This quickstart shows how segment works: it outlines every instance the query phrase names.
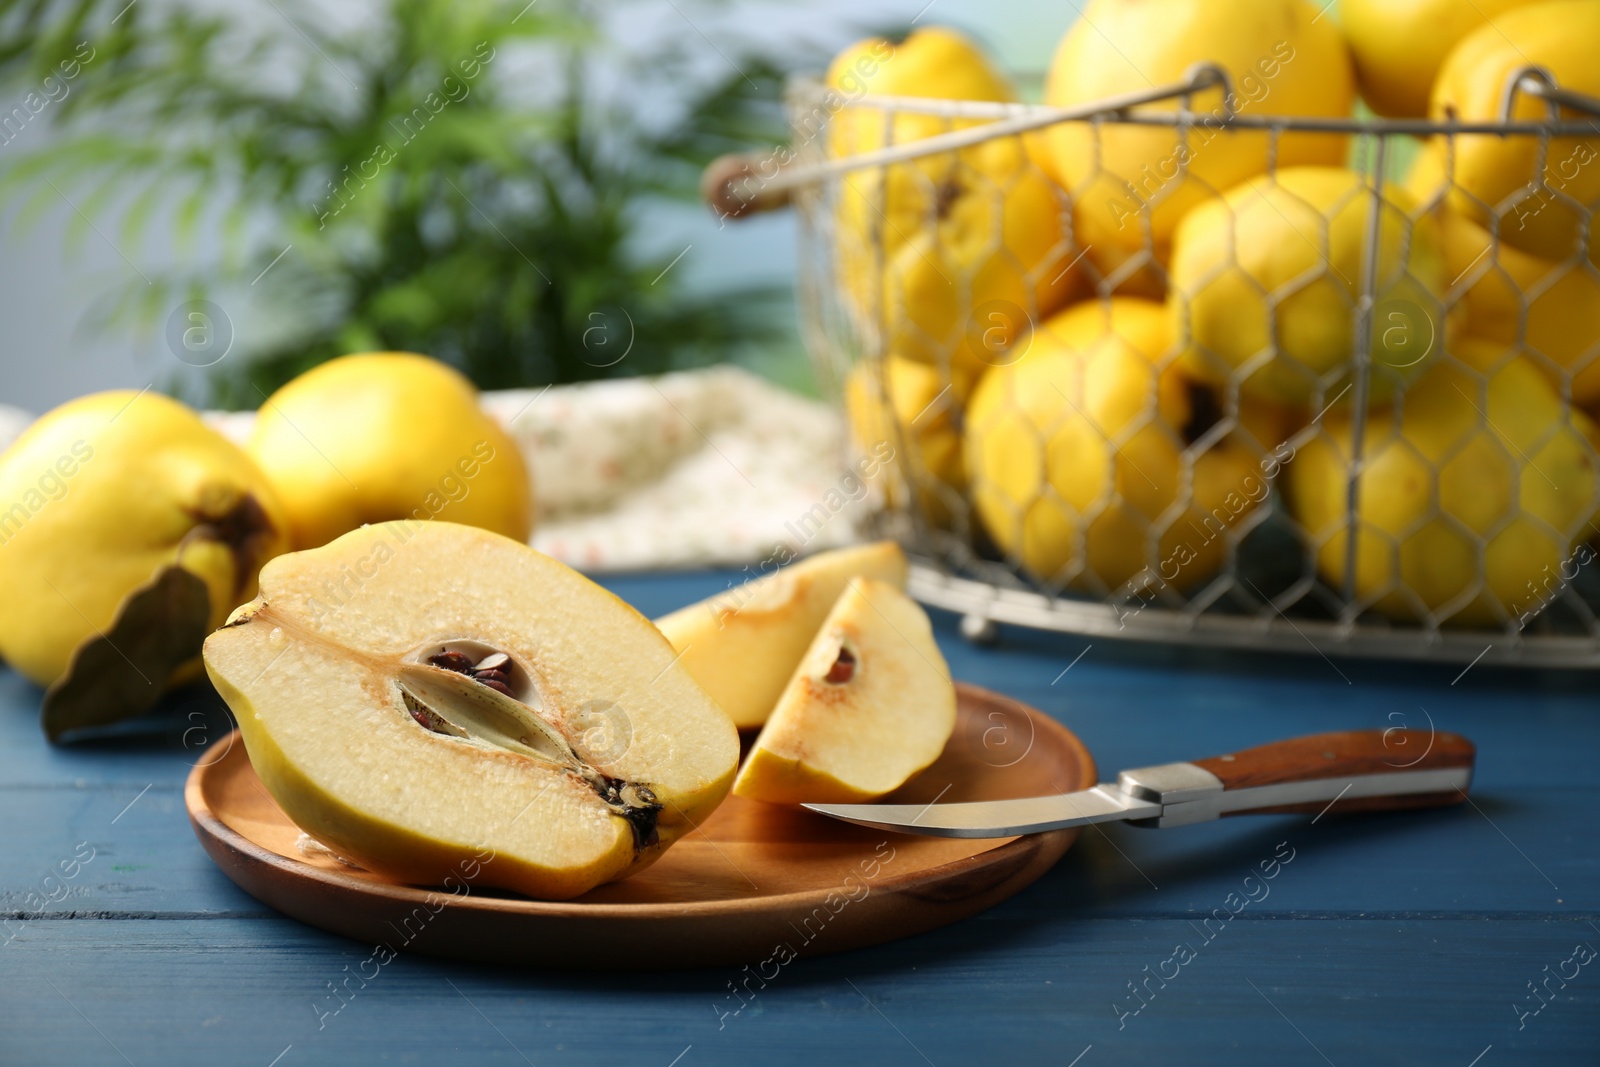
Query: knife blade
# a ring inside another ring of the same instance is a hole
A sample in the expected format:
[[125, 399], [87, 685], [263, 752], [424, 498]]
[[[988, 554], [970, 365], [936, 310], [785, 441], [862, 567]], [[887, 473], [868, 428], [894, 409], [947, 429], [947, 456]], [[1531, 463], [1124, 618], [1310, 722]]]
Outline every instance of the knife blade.
[[861, 825], [903, 833], [962, 838], [1008, 837], [1110, 821], [1153, 827], [1183, 825], [1235, 814], [1292, 812], [1365, 811], [1449, 805], [1465, 800], [1475, 764], [1475, 746], [1460, 735], [1392, 728], [1309, 735], [1203, 760], [1158, 765], [1120, 772], [1117, 781], [1071, 793], [1011, 799], [925, 804], [803, 804], [810, 811]]

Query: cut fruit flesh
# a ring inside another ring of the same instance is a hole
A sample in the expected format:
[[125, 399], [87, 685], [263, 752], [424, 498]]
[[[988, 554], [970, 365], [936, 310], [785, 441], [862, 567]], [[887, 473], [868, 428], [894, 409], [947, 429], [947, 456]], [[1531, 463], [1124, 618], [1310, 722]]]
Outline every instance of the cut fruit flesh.
[[280, 807], [311, 836], [371, 870], [412, 883], [440, 884], [471, 869], [474, 885], [505, 887], [539, 898], [564, 899], [639, 870], [712, 811], [727, 792], [738, 755], [737, 735], [696, 682], [672, 667], [675, 654], [646, 619], [589, 580], [522, 544], [478, 529], [437, 522], [399, 522], [361, 528], [321, 548], [278, 558], [262, 572], [260, 598], [239, 610], [205, 645], [207, 671], [237, 716], [252, 763]]
[[708, 691], [738, 728], [754, 728], [765, 722], [819, 627], [850, 581], [858, 577], [877, 579], [904, 589], [908, 565], [900, 547], [886, 541], [824, 552], [656, 620], [657, 626], [681, 655], [680, 664]]
[[760, 734], [733, 788], [737, 795], [774, 803], [851, 802], [873, 799], [893, 791], [938, 758], [952, 735], [956, 719], [956, 699], [948, 668], [936, 644], [925, 611], [893, 585], [870, 579], [854, 579], [825, 620]]

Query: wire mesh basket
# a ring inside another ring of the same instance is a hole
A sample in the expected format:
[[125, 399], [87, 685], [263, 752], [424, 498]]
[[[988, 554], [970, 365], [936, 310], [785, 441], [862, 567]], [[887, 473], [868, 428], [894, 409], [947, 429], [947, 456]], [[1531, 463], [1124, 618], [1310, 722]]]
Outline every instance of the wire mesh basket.
[[[1600, 582], [1590, 541], [1600, 542], [1600, 435], [1585, 408], [1600, 412], [1600, 243], [1590, 237], [1591, 208], [1562, 175], [1598, 163], [1600, 101], [1563, 90], [1538, 67], [1514, 73], [1495, 123], [1303, 118], [1244, 113], [1225, 70], [1200, 64], [1182, 82], [1071, 109], [840, 93], [811, 78], [790, 84], [791, 145], [768, 156], [724, 160], [707, 172], [707, 199], [731, 216], [792, 201], [798, 212], [801, 330], [822, 384], [849, 414], [854, 469], [878, 488], [876, 522], [913, 555], [912, 593], [965, 615], [968, 636], [985, 638], [999, 621], [1076, 633], [1205, 645], [1454, 661], [1600, 667]], [[1522, 170], [1496, 190], [1462, 171], [1464, 155], [1496, 150]], [[1244, 176], [1234, 185], [1215, 181], [1222, 152]]]

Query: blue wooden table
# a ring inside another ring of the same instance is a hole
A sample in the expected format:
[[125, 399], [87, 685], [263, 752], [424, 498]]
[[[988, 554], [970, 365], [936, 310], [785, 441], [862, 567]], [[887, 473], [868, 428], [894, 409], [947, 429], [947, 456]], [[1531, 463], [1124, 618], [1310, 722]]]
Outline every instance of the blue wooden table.
[[[1001, 690], [1062, 719], [1088, 743], [1103, 770], [1212, 755], [1293, 734], [1401, 724], [1462, 732], [1480, 746], [1473, 802], [1455, 809], [1363, 817], [1256, 816], [1169, 830], [1089, 829], [1053, 872], [1010, 901], [968, 922], [890, 945], [791, 964], [748, 1002], [729, 997], [737, 969], [635, 975], [622, 958], [604, 975], [493, 969], [402, 955], [339, 1001], [331, 993], [373, 950], [279, 916], [234, 887], [210, 862], [188, 828], [180, 791], [191, 763], [228, 728], [209, 691], [181, 699], [148, 732], [111, 742], [52, 749], [37, 730], [38, 690], [0, 668], [0, 941], [0, 1064], [126, 1064], [505, 1063], [699, 1067], [709, 1064], [1307, 1064], [1475, 1065], [1600, 1063], [1600, 841], [1590, 809], [1600, 785], [1600, 678], [1471, 670], [1175, 652], [1009, 631], [996, 649], [965, 645], [949, 616], [935, 620], [955, 677]], [[650, 616], [724, 588], [728, 574], [615, 578], [607, 584]], [[1264, 895], [1246, 876], [1279, 859]]]

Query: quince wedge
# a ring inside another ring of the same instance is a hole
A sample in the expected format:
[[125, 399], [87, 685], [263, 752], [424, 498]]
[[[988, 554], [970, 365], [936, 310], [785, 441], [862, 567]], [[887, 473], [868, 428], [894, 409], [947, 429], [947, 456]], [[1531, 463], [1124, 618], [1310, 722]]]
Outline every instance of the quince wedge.
[[[205, 644], [205, 667], [238, 720], [252, 764], [273, 797], [302, 830], [344, 857], [402, 882], [437, 886], [471, 867], [475, 882], [544, 899], [566, 899], [643, 869], [720, 804], [731, 783], [739, 754], [737, 734], [700, 686], [674, 665], [675, 653], [647, 619], [578, 573], [523, 544], [490, 532], [450, 523], [403, 520], [361, 528], [317, 549], [283, 555], [262, 570], [260, 597], [239, 609]], [[345, 585], [348, 599], [334, 607], [325, 590]]]
[[1287, 470], [1289, 510], [1311, 539], [1322, 578], [1337, 590], [1346, 583], [1348, 539], [1354, 526], [1357, 554], [1354, 587], [1358, 609], [1371, 608], [1390, 617], [1456, 625], [1503, 625], [1520, 616], [1535, 598], [1530, 591], [1560, 569], [1573, 546], [1595, 532], [1590, 523], [1600, 501], [1594, 426], [1581, 411], [1570, 410], [1528, 356], [1493, 342], [1465, 338], [1408, 390], [1401, 406], [1369, 412], [1363, 441], [1357, 508], [1353, 523], [1346, 507], [1354, 444], [1347, 404], [1327, 415], [1322, 433], [1300, 449]]
[[[1496, 224], [1501, 242], [1546, 259], [1560, 260], [1594, 254], [1595, 240], [1591, 219], [1600, 203], [1600, 135], [1570, 137], [1507, 136], [1465, 133], [1454, 138], [1457, 159], [1451, 205], [1487, 228]], [[1562, 88], [1593, 96], [1600, 95], [1600, 64], [1594, 63], [1594, 48], [1600, 40], [1600, 0], [1551, 0], [1502, 12], [1458, 43], [1446, 59], [1433, 88], [1429, 116], [1438, 121], [1498, 122], [1511, 75], [1524, 67], [1537, 66], [1549, 73]], [[1549, 109], [1543, 100], [1518, 92], [1510, 120], [1525, 122], [1547, 120]], [[1567, 119], [1587, 117], [1579, 112], [1563, 112]]]
[[35, 683], [50, 687], [42, 704], [41, 723], [53, 739], [74, 728], [105, 725], [143, 712], [169, 687], [198, 676], [200, 644], [237, 604], [252, 597], [261, 563], [288, 549], [287, 518], [263, 475], [245, 453], [177, 401], [151, 392], [107, 391], [72, 400], [37, 420], [0, 459], [0, 656]]
[[957, 711], [955, 690], [924, 610], [892, 584], [864, 578], [852, 580], [827, 616], [750, 751], [732, 790], [737, 795], [771, 803], [852, 802], [874, 799], [890, 793], [937, 759], [953, 733]]
[[681, 657], [680, 662], [741, 729], [760, 726], [767, 720], [785, 685], [832, 607], [852, 580], [870, 577], [904, 589], [908, 563], [899, 545], [885, 541], [822, 552], [657, 619], [656, 624]]
[[437, 519], [480, 527], [526, 542], [534, 524], [534, 498], [530, 476], [516, 441], [478, 405], [476, 389], [458, 371], [435, 359], [411, 353], [384, 352], [347, 355], [315, 367], [283, 386], [260, 406], [248, 448], [284, 503], [297, 549], [317, 547], [361, 525], [405, 518]]

